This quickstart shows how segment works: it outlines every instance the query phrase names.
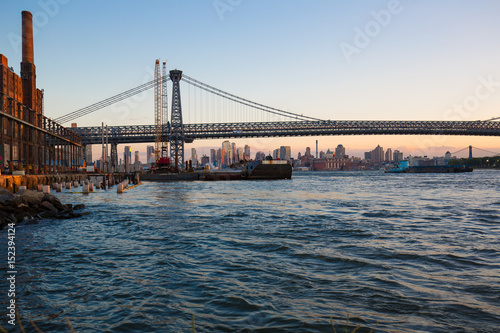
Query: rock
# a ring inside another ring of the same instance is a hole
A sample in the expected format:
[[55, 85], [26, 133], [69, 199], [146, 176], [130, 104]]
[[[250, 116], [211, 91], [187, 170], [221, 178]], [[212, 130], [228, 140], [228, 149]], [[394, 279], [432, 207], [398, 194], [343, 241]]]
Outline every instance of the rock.
[[70, 209], [58, 213], [56, 216], [57, 219], [69, 219], [78, 216], [74, 216], [74, 214], [78, 214], [71, 209]]
[[42, 197], [42, 202], [47, 201], [53, 205], [58, 211], [62, 211], [66, 209], [65, 208], [58, 198], [53, 195], [49, 194], [44, 194], [43, 199]]
[[50, 218], [54, 217], [57, 213], [53, 211], [44, 211], [46, 212], [42, 212], [37, 215], [40, 219]]
[[26, 209], [30, 207], [28, 205], [24, 203], [21, 203], [17, 205], [17, 208], [20, 209]]
[[76, 211], [77, 210], [83, 209], [87, 207], [83, 204], [78, 204], [74, 206], [73, 209], [74, 210]]
[[20, 223], [26, 219], [32, 219], [33, 217], [32, 215], [25, 211], [21, 211], [16, 213], [16, 219], [17, 223]]
[[44, 196], [44, 194], [36, 191], [28, 190], [23, 190], [21, 194], [20, 193], [21, 198], [23, 201], [31, 206], [38, 205], [40, 205]]
[[41, 206], [49, 211], [53, 212], [54, 214], [58, 212], [58, 209], [53, 205], [49, 202], [47, 201], [43, 201], [41, 204]]
[[64, 204], [63, 207], [64, 205], [65, 209], [72, 209], [73, 207], [73, 205], [71, 204]]
[[0, 195], [5, 194], [12, 194], [9, 190], [5, 189], [7, 188], [0, 187]]
[[5, 206], [10, 205], [14, 197], [15, 196], [11, 193], [7, 191], [6, 193], [0, 193], [0, 204]]

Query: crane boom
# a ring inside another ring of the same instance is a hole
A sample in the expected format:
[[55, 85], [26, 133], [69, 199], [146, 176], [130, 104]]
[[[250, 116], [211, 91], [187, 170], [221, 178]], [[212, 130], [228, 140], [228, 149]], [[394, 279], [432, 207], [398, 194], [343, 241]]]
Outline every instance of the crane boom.
[[167, 77], [166, 62], [167, 61], [163, 62], [162, 75], [162, 94], [161, 117], [161, 142], [162, 140], [161, 149], [161, 157], [165, 158], [168, 157], [168, 135], [167, 131], [168, 115], [168, 100]]
[[161, 147], [162, 139], [161, 141], [162, 125], [162, 119], [161, 114], [162, 116], [161, 104], [162, 100], [161, 99], [161, 95], [162, 81], [160, 69], [160, 61], [161, 60], [157, 59], [155, 64], [154, 81], [154, 105], [155, 111], [154, 109], [155, 115], [155, 159], [157, 163], [161, 155]]

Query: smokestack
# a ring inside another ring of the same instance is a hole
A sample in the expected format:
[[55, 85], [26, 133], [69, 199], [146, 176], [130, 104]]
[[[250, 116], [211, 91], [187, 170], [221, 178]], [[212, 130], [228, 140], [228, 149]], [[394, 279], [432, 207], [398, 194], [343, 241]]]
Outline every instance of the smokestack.
[[32, 14], [27, 11], [22, 11], [22, 52], [21, 75], [23, 90], [23, 104], [29, 108], [34, 110], [36, 106], [37, 91], [36, 90], [36, 69], [34, 63], [34, 54], [33, 33]]
[[33, 33], [32, 14], [27, 11], [23, 11], [22, 14], [22, 62], [34, 63], [33, 39]]

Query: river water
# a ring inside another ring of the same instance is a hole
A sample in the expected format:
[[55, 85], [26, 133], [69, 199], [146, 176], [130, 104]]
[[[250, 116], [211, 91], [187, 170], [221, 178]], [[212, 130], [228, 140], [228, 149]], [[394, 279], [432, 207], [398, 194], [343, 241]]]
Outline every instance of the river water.
[[[500, 172], [478, 170], [464, 174], [385, 174], [381, 172], [296, 172], [291, 180], [265, 181], [146, 183], [118, 195], [115, 188], [87, 195], [65, 192], [58, 195], [63, 203], [84, 203], [91, 214], [74, 220], [45, 220], [36, 225], [18, 227], [16, 237], [18, 306], [25, 325], [31, 318], [43, 332], [68, 332], [67, 316], [77, 332], [192, 332], [193, 320], [197, 332], [333, 332], [332, 321], [337, 331], [343, 332], [349, 314], [349, 332], [359, 323], [363, 332], [431, 332], [498, 332], [500, 323]], [[3, 241], [7, 238], [6, 231], [1, 231]]]

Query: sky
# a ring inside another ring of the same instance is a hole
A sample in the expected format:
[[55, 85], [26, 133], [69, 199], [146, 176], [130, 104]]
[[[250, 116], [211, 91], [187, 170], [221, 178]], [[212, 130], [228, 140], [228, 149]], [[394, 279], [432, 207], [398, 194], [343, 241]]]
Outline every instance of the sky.
[[[327, 0], [300, 1], [294, 0], [192, 0], [99, 1], [95, 0], [2, 0], [0, 15], [0, 52], [9, 59], [9, 63], [19, 75], [21, 56], [21, 10], [33, 12], [35, 33], [35, 60], [38, 87], [45, 92], [44, 108], [46, 117], [56, 118], [152, 80], [155, 60], [167, 61], [168, 69], [179, 69], [189, 76], [228, 92], [269, 106], [322, 119], [341, 120], [484, 120], [500, 116], [500, 69], [498, 58], [500, 51], [500, 2], [493, 0], [440, 0], [339, 1]], [[259, 151], [269, 152], [283, 145], [290, 145], [294, 156], [309, 146], [314, 152], [316, 139], [323, 151], [343, 143], [349, 155], [359, 156], [377, 146], [402, 150], [405, 154], [435, 156], [457, 151], [469, 145], [500, 153], [500, 139], [485, 137], [425, 136], [324, 136], [293, 138], [269, 138], [233, 140], [239, 147], [248, 144], [252, 147], [252, 155]], [[76, 120], [79, 126], [153, 124], [154, 120], [153, 90]], [[220, 147], [223, 140], [199, 140], [186, 145], [186, 151], [195, 146], [199, 155], [208, 154], [211, 147]], [[145, 161], [145, 145], [132, 145], [132, 151], [141, 150], [141, 160]], [[190, 110], [183, 108], [186, 122]], [[94, 159], [98, 153], [100, 147], [94, 147]]]

